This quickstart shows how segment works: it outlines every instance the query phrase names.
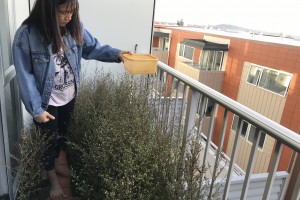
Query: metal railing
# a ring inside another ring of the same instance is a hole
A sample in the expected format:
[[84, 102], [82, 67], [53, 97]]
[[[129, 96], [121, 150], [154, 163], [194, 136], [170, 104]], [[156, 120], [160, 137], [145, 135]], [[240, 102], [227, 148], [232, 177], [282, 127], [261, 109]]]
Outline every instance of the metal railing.
[[[183, 104], [181, 105], [185, 110], [180, 118], [185, 134], [189, 134], [195, 126], [195, 120], [197, 113], [201, 116], [205, 113], [208, 99], [212, 100], [214, 104], [211, 114], [211, 118], [209, 126], [209, 132], [206, 139], [206, 145], [202, 162], [204, 167], [207, 160], [208, 152], [211, 146], [212, 138], [214, 131], [215, 121], [217, 113], [216, 108], [220, 106], [224, 108], [224, 112], [221, 131], [219, 139], [218, 150], [216, 155], [216, 159], [220, 158], [223, 146], [228, 120], [229, 113], [236, 114], [239, 118], [238, 123], [226, 179], [226, 182], [224, 183], [223, 200], [228, 199], [229, 191], [233, 172], [238, 152], [242, 129], [242, 125], [244, 120], [256, 127], [256, 131], [253, 138], [252, 145], [240, 199], [246, 199], [251, 176], [255, 163], [254, 158], [256, 158], [260, 136], [262, 131], [276, 140], [273, 155], [270, 160], [267, 182], [265, 186], [262, 198], [265, 200], [269, 198], [282, 151], [284, 144], [296, 152], [300, 153], [300, 135], [288, 129], [256, 112], [241, 104], [195, 80], [183, 74], [161, 62], [158, 62], [157, 74], [153, 77], [152, 86], [156, 89], [158, 98], [161, 98], [163, 94], [162, 90], [168, 90], [165, 97], [170, 97], [172, 93], [174, 98], [178, 98], [179, 92], [183, 97]], [[299, 183], [299, 176], [297, 182], [293, 191], [292, 200], [298, 200], [300, 188]], [[201, 130], [201, 121], [196, 129]], [[212, 191], [209, 192], [208, 199], [210, 198]], [[179, 106], [176, 99], [175, 107]], [[170, 89], [174, 88], [175, 93]], [[182, 89], [180, 92], [178, 87]]]

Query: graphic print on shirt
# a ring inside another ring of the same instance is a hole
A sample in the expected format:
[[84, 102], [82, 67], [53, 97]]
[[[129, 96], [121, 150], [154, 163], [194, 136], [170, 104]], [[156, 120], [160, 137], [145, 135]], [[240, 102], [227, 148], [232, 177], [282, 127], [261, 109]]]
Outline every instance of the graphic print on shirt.
[[56, 69], [54, 81], [54, 85], [53, 90], [57, 90], [61, 91], [65, 90], [70, 87], [73, 87], [74, 85], [74, 76], [71, 68], [66, 57], [65, 57], [63, 52], [60, 52], [55, 55], [54, 56], [54, 60], [56, 65]]
[[61, 106], [64, 105], [72, 100], [75, 96], [75, 80], [73, 72], [71, 67], [62, 49], [61, 51], [54, 55], [53, 56], [54, 62], [56, 67], [55, 72], [55, 76], [53, 82], [54, 82], [49, 102], [49, 105], [57, 106]]

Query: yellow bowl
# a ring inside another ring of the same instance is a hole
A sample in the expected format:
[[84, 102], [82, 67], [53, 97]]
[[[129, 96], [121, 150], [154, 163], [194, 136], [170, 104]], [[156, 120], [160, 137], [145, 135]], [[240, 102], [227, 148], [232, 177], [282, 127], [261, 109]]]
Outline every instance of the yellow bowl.
[[155, 57], [150, 54], [124, 54], [123, 56], [124, 60], [124, 64], [126, 71], [130, 74], [155, 74], [157, 69], [157, 66], [158, 58]]

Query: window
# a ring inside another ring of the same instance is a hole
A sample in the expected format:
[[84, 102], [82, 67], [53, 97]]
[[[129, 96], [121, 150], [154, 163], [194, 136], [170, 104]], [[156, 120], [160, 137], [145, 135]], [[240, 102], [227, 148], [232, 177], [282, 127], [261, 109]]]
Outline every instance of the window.
[[220, 71], [222, 66], [223, 58], [223, 51], [215, 51], [214, 62], [212, 69], [215, 70]]
[[242, 129], [241, 134], [243, 137], [246, 137], [249, 123], [245, 121], [243, 121], [242, 125]]
[[223, 57], [223, 51], [204, 50], [203, 50], [201, 51], [200, 64], [200, 69], [203, 70], [215, 70], [220, 71], [222, 67]]
[[284, 96], [289, 86], [291, 79], [291, 75], [279, 72], [274, 70], [264, 69], [262, 73], [261, 79], [259, 83], [259, 86], [266, 89]]
[[258, 146], [262, 149], [264, 145], [266, 134], [265, 132], [261, 132], [261, 135]]
[[256, 127], [252, 125], [251, 124], [250, 129], [248, 136], [248, 139], [252, 144], [253, 142], [256, 130]]
[[179, 56], [183, 56], [184, 54], [184, 47], [185, 45], [180, 44], [179, 55]]
[[284, 96], [286, 95], [287, 91], [291, 81], [292, 75], [288, 73], [283, 72], [260, 66], [252, 65], [249, 72], [247, 80], [248, 83], [253, 84], [257, 86], [278, 94]]
[[[256, 127], [252, 125], [246, 121], [243, 121], [242, 124], [241, 136], [245, 138], [248, 142], [253, 143], [254, 137], [256, 131]], [[260, 136], [258, 147], [261, 149], [263, 149], [264, 144], [266, 135], [267, 134], [261, 131], [261, 138]], [[237, 128], [238, 122], [239, 117], [236, 115], [234, 115], [234, 117], [231, 129], [235, 132], [237, 132]]]
[[169, 38], [164, 37], [160, 37], [159, 40], [159, 49], [164, 51], [168, 51], [169, 47]]
[[257, 85], [257, 84], [259, 77], [261, 69], [261, 67], [253, 65], [252, 65], [250, 69], [249, 74], [247, 80], [247, 82], [252, 84]]
[[181, 56], [190, 60], [193, 60], [194, 52], [194, 48], [192, 47], [181, 44], [180, 43], [179, 56]]

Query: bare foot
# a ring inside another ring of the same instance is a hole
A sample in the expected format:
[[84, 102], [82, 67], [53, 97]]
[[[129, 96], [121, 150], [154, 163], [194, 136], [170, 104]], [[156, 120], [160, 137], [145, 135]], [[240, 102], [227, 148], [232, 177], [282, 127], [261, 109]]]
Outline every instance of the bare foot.
[[53, 169], [54, 170], [47, 171], [47, 175], [49, 180], [51, 184], [51, 189], [50, 187], [49, 195], [52, 200], [61, 200], [66, 197], [65, 196], [61, 187], [58, 180], [55, 170]]
[[72, 176], [71, 171], [68, 167], [69, 166], [63, 165], [55, 164], [55, 172], [60, 175], [67, 177], [71, 177]]

